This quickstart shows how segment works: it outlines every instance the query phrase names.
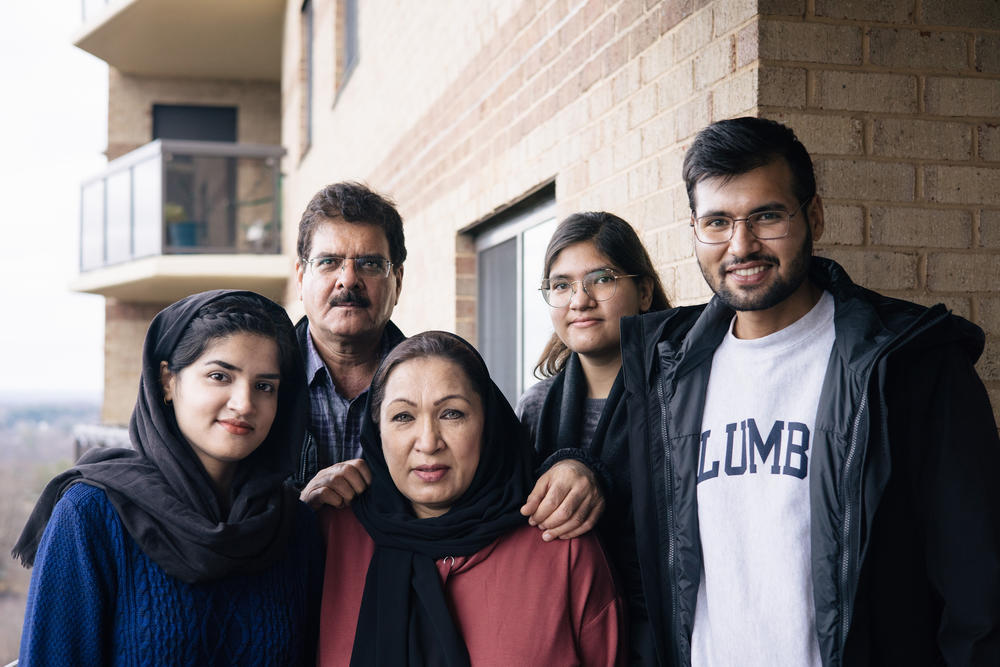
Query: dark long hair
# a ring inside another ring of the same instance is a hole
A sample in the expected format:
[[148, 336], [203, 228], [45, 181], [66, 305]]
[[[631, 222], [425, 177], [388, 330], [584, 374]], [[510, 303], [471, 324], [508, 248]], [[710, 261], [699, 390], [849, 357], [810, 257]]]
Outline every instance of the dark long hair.
[[[661, 281], [649, 255], [635, 231], [624, 219], [607, 212], [579, 212], [569, 216], [558, 225], [547, 247], [544, 263], [544, 277], [548, 278], [553, 264], [561, 251], [573, 244], [589, 241], [617, 267], [627, 274], [634, 274], [636, 284], [648, 277], [652, 286], [652, 300], [648, 312], [662, 310], [670, 307]], [[563, 369], [571, 352], [557, 335], [553, 334], [543, 351], [535, 370], [535, 375], [541, 378], [554, 376]]]

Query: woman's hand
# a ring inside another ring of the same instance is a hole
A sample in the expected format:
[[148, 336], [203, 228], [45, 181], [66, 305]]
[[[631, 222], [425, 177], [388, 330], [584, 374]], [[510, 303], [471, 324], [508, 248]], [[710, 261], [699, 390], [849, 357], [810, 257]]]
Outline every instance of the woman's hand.
[[565, 459], [556, 463], [540, 477], [520, 512], [529, 518], [529, 523], [543, 530], [543, 540], [550, 541], [557, 538], [568, 539], [582, 535], [593, 529], [605, 508], [605, 501], [594, 473], [579, 460]]
[[300, 500], [313, 508], [317, 509], [324, 504], [339, 508], [348, 506], [353, 499], [370, 485], [372, 479], [370, 470], [363, 459], [354, 459], [341, 462], [319, 471], [315, 476], [303, 489], [300, 495]]

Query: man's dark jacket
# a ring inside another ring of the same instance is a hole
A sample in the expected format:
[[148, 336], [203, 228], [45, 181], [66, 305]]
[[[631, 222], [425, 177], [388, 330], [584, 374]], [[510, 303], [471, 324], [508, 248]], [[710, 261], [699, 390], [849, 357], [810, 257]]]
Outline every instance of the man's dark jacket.
[[[320, 470], [337, 462], [327, 461], [326, 453], [322, 451], [311, 429], [307, 426], [301, 447], [300, 464], [295, 476], [294, 483], [297, 488], [302, 489]], [[308, 354], [307, 339], [308, 333], [308, 318], [304, 316], [295, 324], [295, 332], [299, 350], [304, 368], [308, 366]], [[383, 331], [381, 349], [386, 354], [406, 337], [392, 321], [388, 321]], [[311, 384], [313, 378], [308, 377], [307, 382]], [[305, 415], [306, 420], [311, 419], [310, 415]]]
[[[877, 294], [854, 284], [836, 262], [813, 257], [809, 278], [834, 295], [836, 337], [825, 377], [810, 449], [811, 558], [817, 635], [824, 665], [1000, 665], [1000, 444], [988, 396], [973, 366], [985, 346], [981, 329], [937, 306], [931, 309]], [[623, 319], [622, 334], [634, 507], [643, 587], [660, 665], [688, 665], [691, 659], [691, 636], [701, 570], [701, 556], [695, 487], [704, 402], [714, 352], [727, 332], [734, 313], [716, 298], [708, 304]], [[761, 623], [780, 623], [780, 609]]]

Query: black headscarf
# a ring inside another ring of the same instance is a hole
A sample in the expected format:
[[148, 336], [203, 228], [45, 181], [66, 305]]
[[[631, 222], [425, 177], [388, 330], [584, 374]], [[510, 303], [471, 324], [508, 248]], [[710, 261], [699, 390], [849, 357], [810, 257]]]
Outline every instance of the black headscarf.
[[[352, 666], [373, 665], [469, 665], [468, 651], [447, 606], [435, 560], [446, 556], [470, 556], [527, 520], [519, 512], [530, 488], [532, 452], [514, 412], [496, 385], [488, 380], [486, 394], [482, 399], [485, 416], [479, 465], [468, 490], [441, 516], [418, 520], [409, 502], [394, 485], [385, 461], [377, 425], [372, 420], [371, 392], [362, 427], [363, 454], [372, 472], [372, 485], [352, 504], [353, 511], [375, 543], [375, 551], [368, 570], [351, 659]], [[488, 378], [487, 367], [473, 347], [457, 336], [446, 334], [470, 349], [478, 362], [483, 377]], [[391, 362], [392, 354], [382, 363]]]
[[[291, 323], [282, 307], [253, 292], [215, 290], [186, 297], [161, 311], [151, 322], [144, 342], [139, 393], [128, 429], [133, 449], [96, 449], [88, 451], [74, 467], [54, 478], [44, 490], [12, 553], [27, 566], [32, 565], [42, 535], [57, 501], [73, 483], [86, 483], [104, 490], [127, 531], [141, 549], [169, 575], [190, 583], [261, 570], [284, 554], [296, 512], [297, 494], [283, 483], [294, 470], [304, 428], [307, 395], [300, 363], [282, 363], [277, 415], [265, 440], [253, 453], [239, 463], [230, 490], [228, 514], [218, 500], [210, 478], [178, 427], [172, 407], [165, 405], [160, 376], [160, 362], [169, 359], [188, 325], [202, 307], [230, 294], [258, 299], [279, 330], [278, 341], [295, 341]], [[296, 358], [289, 354], [279, 354], [279, 358]]]

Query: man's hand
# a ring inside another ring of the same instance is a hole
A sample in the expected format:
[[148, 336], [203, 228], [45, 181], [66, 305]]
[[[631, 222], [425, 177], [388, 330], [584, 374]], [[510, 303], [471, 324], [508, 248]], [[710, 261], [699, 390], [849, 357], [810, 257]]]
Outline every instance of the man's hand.
[[305, 486], [300, 495], [300, 500], [317, 509], [324, 504], [339, 508], [346, 507], [359, 494], [369, 487], [371, 480], [371, 473], [366, 463], [361, 459], [354, 459], [341, 462], [319, 471], [313, 479]]
[[565, 459], [556, 463], [540, 477], [520, 512], [529, 518], [529, 523], [543, 530], [543, 540], [550, 541], [556, 538], [569, 539], [582, 535], [593, 529], [605, 508], [605, 501], [594, 473], [579, 460]]

